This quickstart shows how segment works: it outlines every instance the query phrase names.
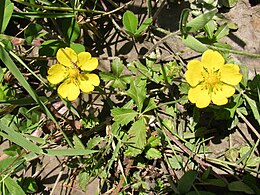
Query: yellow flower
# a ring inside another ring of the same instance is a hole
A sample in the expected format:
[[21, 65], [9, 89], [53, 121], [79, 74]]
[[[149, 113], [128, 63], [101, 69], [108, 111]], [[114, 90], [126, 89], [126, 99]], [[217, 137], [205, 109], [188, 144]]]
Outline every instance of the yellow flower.
[[235, 92], [235, 88], [233, 86], [237, 85], [242, 79], [242, 74], [238, 71], [240, 71], [239, 66], [235, 64], [225, 64], [225, 61], [221, 54], [216, 51], [208, 50], [203, 53], [201, 61], [197, 60], [191, 60], [187, 66], [188, 70], [186, 71], [185, 76], [187, 81], [191, 87], [188, 93], [188, 99], [193, 103], [195, 103], [198, 108], [204, 108], [208, 106], [212, 102], [217, 105], [224, 105], [228, 102], [228, 98], [232, 96]]
[[95, 74], [90, 74], [89, 72], [97, 68], [98, 64], [98, 60], [92, 57], [90, 53], [86, 52], [82, 52], [78, 54], [69, 47], [59, 49], [56, 56], [59, 64], [55, 64], [50, 67], [48, 71], [48, 75], [47, 78], [50, 83], [55, 84], [62, 83], [58, 88], [58, 94], [63, 98], [67, 98], [71, 101], [76, 99], [80, 95], [80, 90], [86, 93], [89, 93], [93, 91], [95, 86], [98, 86], [100, 83], [99, 77]]

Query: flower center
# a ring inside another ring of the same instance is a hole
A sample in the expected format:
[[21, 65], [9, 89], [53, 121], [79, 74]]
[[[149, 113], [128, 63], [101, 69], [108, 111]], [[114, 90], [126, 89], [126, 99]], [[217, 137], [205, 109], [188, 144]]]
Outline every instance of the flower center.
[[220, 82], [220, 75], [218, 71], [214, 71], [212, 70], [210, 71], [205, 71], [203, 75], [204, 79], [204, 85], [206, 89], [215, 90], [213, 89], [218, 90], [218, 85]]
[[73, 67], [72, 69], [71, 67], [68, 71], [69, 75], [70, 78], [74, 78], [74, 79], [78, 77], [79, 75], [79, 70], [78, 69]]

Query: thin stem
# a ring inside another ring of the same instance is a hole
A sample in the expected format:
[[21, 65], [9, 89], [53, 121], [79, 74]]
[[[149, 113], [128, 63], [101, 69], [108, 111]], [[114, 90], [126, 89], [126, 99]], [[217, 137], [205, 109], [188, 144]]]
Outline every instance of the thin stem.
[[13, 0], [13, 1], [24, 5], [33, 7], [38, 8], [44, 9], [45, 10], [49, 10], [64, 11], [75, 11], [82, 12], [93, 13], [100, 14], [104, 14], [107, 12], [94, 10], [82, 9], [76, 9], [69, 7], [57, 7], [47, 6], [32, 4], [22, 1], [18, 0]]
[[207, 45], [208, 48], [217, 50], [231, 53], [236, 54], [247, 56], [251, 57], [260, 58], [260, 54], [255, 54], [247, 52], [235, 50], [224, 48], [214, 46], [210, 45]]
[[246, 118], [242, 113], [237, 110], [236, 112], [237, 112], [239, 116], [247, 125], [254, 133], [257, 137], [259, 140], [260, 138], [260, 134], [258, 132], [253, 126]]

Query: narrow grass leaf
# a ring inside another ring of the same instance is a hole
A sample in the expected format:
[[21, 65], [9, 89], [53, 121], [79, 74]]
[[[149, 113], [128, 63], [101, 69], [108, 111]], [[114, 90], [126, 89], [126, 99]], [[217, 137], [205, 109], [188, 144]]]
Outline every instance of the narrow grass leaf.
[[29, 151], [34, 152], [38, 154], [42, 154], [43, 153], [42, 149], [33, 143], [28, 140], [21, 134], [15, 131], [4, 124], [0, 120], [0, 129], [4, 131], [6, 133], [0, 132], [0, 135], [6, 138], [12, 142], [13, 142], [18, 145], [24, 148]]
[[14, 4], [9, 0], [1, 0], [0, 13], [0, 33], [4, 32], [11, 18], [14, 8]]
[[10, 177], [6, 177], [4, 180], [4, 183], [10, 194], [17, 195], [26, 195], [26, 194], [23, 190], [20, 185]]
[[98, 152], [98, 150], [94, 150], [78, 149], [46, 149], [46, 153], [44, 154], [51, 156], [72, 156], [83, 155], [87, 155], [92, 154]]
[[235, 181], [228, 184], [228, 189], [231, 191], [240, 192], [244, 192], [248, 194], [255, 194], [255, 193], [248, 185], [241, 181]]

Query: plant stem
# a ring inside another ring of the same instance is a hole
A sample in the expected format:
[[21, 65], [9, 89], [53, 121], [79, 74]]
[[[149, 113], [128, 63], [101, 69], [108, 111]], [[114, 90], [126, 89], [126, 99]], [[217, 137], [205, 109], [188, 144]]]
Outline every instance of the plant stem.
[[207, 45], [208, 48], [222, 51], [231, 53], [236, 54], [247, 56], [251, 57], [260, 58], [260, 54], [255, 54], [247, 52], [241, 51], [230, 49], [218, 47], [210, 45]]

